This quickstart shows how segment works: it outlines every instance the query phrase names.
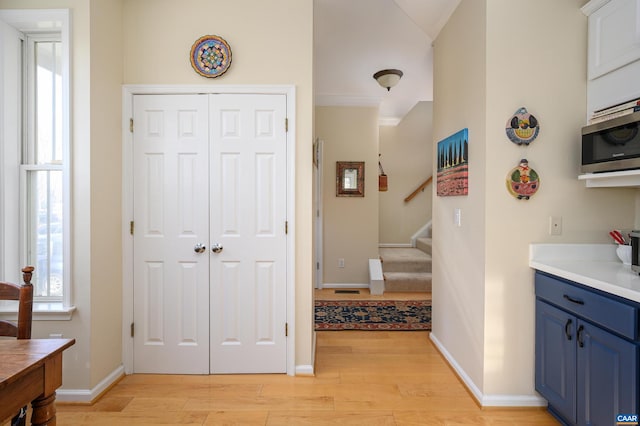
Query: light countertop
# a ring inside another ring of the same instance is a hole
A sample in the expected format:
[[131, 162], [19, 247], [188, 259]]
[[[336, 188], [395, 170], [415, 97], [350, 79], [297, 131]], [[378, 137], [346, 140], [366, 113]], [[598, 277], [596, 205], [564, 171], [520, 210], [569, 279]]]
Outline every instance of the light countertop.
[[531, 244], [529, 266], [537, 270], [549, 273], [568, 280], [640, 303], [640, 275], [632, 271], [630, 265], [623, 265], [615, 253], [616, 245], [612, 244]]

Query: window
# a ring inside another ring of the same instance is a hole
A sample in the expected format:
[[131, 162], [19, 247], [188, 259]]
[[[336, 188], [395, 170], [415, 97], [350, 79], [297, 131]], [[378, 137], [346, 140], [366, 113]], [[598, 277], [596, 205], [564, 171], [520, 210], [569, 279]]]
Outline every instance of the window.
[[64, 240], [63, 235], [64, 213], [63, 209], [64, 177], [62, 122], [64, 115], [62, 104], [62, 85], [61, 44], [56, 34], [26, 36], [25, 49], [26, 88], [25, 107], [27, 127], [23, 136], [22, 163], [23, 203], [24, 211], [21, 215], [26, 224], [24, 237], [26, 252], [26, 264], [35, 265], [34, 284], [34, 300], [62, 301], [63, 291]]
[[[6, 165], [15, 162], [16, 167], [6, 167], [0, 174], [0, 207], [3, 217], [0, 221], [0, 236], [4, 241], [4, 252], [0, 261], [0, 272], [14, 280], [20, 280], [19, 269], [26, 264], [34, 265], [34, 316], [40, 311], [72, 311], [69, 278], [70, 256], [69, 209], [69, 63], [68, 10], [52, 10], [0, 11], [0, 48], [8, 47], [19, 52], [15, 61], [6, 58], [0, 67], [0, 122], [6, 127], [15, 126], [16, 130], [0, 135], [0, 154], [4, 154]], [[18, 256], [7, 254], [7, 247], [20, 247]], [[14, 117], [8, 112], [17, 105], [20, 112]], [[13, 83], [20, 88], [13, 92]]]

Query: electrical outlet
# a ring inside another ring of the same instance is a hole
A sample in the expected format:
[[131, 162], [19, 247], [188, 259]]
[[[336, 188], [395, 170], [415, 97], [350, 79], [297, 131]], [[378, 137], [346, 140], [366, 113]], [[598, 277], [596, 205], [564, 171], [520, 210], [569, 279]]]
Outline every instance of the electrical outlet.
[[338, 261], [338, 266], [339, 268], [343, 268], [345, 267], [345, 263], [344, 258], [339, 258]]
[[558, 216], [550, 216], [549, 221], [549, 234], [552, 235], [561, 235], [562, 233], [562, 217]]

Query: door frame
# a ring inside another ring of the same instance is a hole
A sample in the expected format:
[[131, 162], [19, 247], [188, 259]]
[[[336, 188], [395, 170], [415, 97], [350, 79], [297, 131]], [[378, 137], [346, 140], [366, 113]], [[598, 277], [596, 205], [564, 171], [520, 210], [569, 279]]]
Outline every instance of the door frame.
[[323, 156], [324, 142], [321, 138], [316, 138], [313, 148], [314, 164], [313, 174], [314, 186], [314, 237], [315, 241], [314, 246], [314, 289], [323, 289]]
[[288, 130], [286, 134], [286, 160], [287, 164], [286, 183], [287, 204], [286, 208], [288, 225], [286, 263], [286, 319], [288, 326], [286, 370], [288, 375], [295, 376], [295, 232], [296, 228], [295, 215], [295, 157], [296, 135], [295, 102], [296, 96], [295, 85], [214, 85], [210, 86], [196, 85], [124, 85], [122, 95], [122, 240], [122, 339], [123, 361], [125, 374], [131, 374], [133, 370], [133, 339], [130, 334], [134, 316], [133, 291], [133, 239], [129, 229], [129, 224], [133, 219], [133, 135], [130, 131], [130, 120], [133, 116], [133, 100], [135, 95], [210, 94], [278, 94], [286, 96], [286, 114], [288, 121]]

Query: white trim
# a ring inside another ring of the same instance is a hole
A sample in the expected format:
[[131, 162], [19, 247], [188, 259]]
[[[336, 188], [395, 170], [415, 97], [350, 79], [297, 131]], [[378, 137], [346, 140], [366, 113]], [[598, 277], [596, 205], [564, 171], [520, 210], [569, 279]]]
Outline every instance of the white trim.
[[122, 123], [122, 211], [123, 223], [121, 236], [122, 244], [122, 266], [123, 278], [122, 313], [123, 317], [122, 330], [123, 366], [126, 374], [133, 374], [133, 339], [131, 335], [131, 327], [134, 321], [133, 262], [133, 237], [130, 233], [128, 223], [133, 220], [133, 176], [133, 136], [129, 129], [129, 119], [133, 117], [133, 98], [134, 92], [123, 86]]
[[412, 244], [408, 243], [379, 243], [378, 246], [380, 248], [409, 248], [414, 247]]
[[314, 191], [314, 207], [315, 211], [313, 212], [314, 222], [315, 257], [313, 267], [315, 280], [314, 285], [316, 289], [323, 289], [323, 269], [324, 265], [323, 258], [323, 171], [323, 159], [324, 141], [317, 137], [313, 146], [314, 152], [313, 154], [316, 161], [313, 167]]
[[56, 390], [56, 402], [92, 403], [102, 394], [121, 379], [125, 375], [124, 368], [121, 364], [92, 389], [69, 389], [63, 388]]
[[[311, 354], [312, 358], [311, 362], [312, 370], [316, 369], [314, 368], [316, 363], [317, 339], [317, 332], [314, 330], [312, 333], [312, 350]], [[315, 371], [313, 371], [314, 376], [315, 375]]]
[[[59, 302], [33, 302], [33, 306], [32, 321], [66, 321], [71, 320], [71, 318], [76, 309], [76, 306], [65, 307]], [[0, 320], [17, 321], [17, 312], [15, 306], [8, 307], [4, 306], [0, 306]]]
[[272, 90], [277, 90], [286, 96], [287, 116], [288, 127], [287, 136], [287, 167], [288, 171], [287, 182], [287, 218], [288, 224], [287, 253], [287, 321], [288, 328], [287, 347], [287, 374], [292, 376], [296, 374], [295, 354], [296, 314], [295, 284], [296, 260], [296, 214], [295, 194], [296, 188], [296, 126], [297, 122], [296, 117], [296, 90], [294, 86], [285, 86], [275, 87], [271, 86]]
[[381, 126], [388, 126], [392, 127], [396, 126], [402, 121], [402, 117], [379, 117], [378, 120], [378, 125]]
[[544, 398], [535, 396], [523, 395], [484, 395], [482, 403], [482, 407], [546, 407], [548, 404]]
[[383, 97], [350, 96], [348, 96], [337, 94], [315, 94], [315, 106], [345, 106], [368, 107], [378, 107], [382, 101]]
[[[314, 106], [362, 107], [379, 107], [384, 98], [380, 97], [354, 96], [347, 96], [339, 94], [315, 94]], [[378, 117], [378, 126], [397, 126], [402, 121], [403, 117]]]
[[430, 221], [428, 222], [412, 235], [411, 240], [411, 246], [414, 247], [416, 246], [416, 240], [421, 237], [424, 237], [430, 235], [430, 232], [428, 232], [432, 227], [432, 220], [428, 220]]
[[5, 123], [19, 123], [22, 111], [21, 101], [22, 96], [19, 82], [21, 78], [19, 63], [22, 54], [19, 40], [21, 35], [14, 27], [3, 21], [4, 15], [0, 14], [0, 63], [0, 210], [2, 214], [0, 220], [0, 252], [2, 256], [0, 260], [0, 276], [3, 280], [13, 282], [21, 282], [20, 265], [20, 258], [19, 211], [15, 208], [12, 213], [8, 206], [17, 206], [16, 202], [19, 198], [19, 176], [21, 137], [21, 127], [8, 125]]
[[429, 336], [431, 340], [459, 377], [480, 405], [483, 407], [493, 406], [498, 407], [543, 407], [547, 406], [547, 401], [539, 396], [531, 395], [487, 395], [483, 394], [473, 381], [450, 353], [446, 349], [432, 331]]
[[354, 288], [369, 288], [369, 284], [367, 283], [323, 283], [323, 288], [347, 289]]
[[296, 376], [315, 376], [315, 374], [313, 370], [313, 365], [296, 365]]
[[606, 4], [610, 2], [612, 0], [591, 0], [581, 8], [581, 12], [582, 11], [584, 15], [589, 16], [596, 11]]
[[313, 365], [297, 365], [295, 368], [295, 375], [298, 376], [315, 376]]
[[[122, 185], [123, 201], [122, 212], [124, 224], [128, 224], [133, 218], [133, 191], [131, 183], [133, 179], [133, 137], [129, 129], [129, 119], [133, 116], [132, 105], [134, 95], [143, 94], [276, 94], [285, 95], [288, 121], [287, 144], [287, 219], [288, 223], [287, 248], [287, 320], [288, 327], [287, 350], [287, 375], [296, 375], [295, 354], [296, 317], [295, 312], [295, 244], [296, 238], [295, 205], [295, 192], [296, 102], [296, 88], [291, 85], [137, 85], [124, 85], [123, 90], [122, 122], [123, 164], [123, 178]], [[130, 336], [130, 327], [133, 321], [133, 239], [129, 232], [129, 226], [123, 226], [122, 234], [123, 248], [123, 323], [122, 328], [124, 369], [127, 374], [133, 372], [133, 340]]]
[[5, 9], [0, 11], [0, 19], [22, 32], [51, 32], [64, 30], [64, 24], [69, 22], [68, 20], [70, 16], [69, 9]]
[[[76, 309], [72, 305], [72, 291], [73, 287], [71, 269], [72, 265], [71, 258], [71, 194], [72, 190], [71, 181], [71, 146], [73, 142], [70, 130], [71, 116], [70, 101], [71, 97], [71, 25], [72, 21], [70, 9], [6, 9], [0, 11], [0, 20], [27, 36], [37, 33], [59, 33], [61, 44], [62, 92], [62, 108], [65, 113], [62, 121], [63, 163], [63, 279], [64, 285], [62, 303], [64, 312], [71, 313]], [[25, 241], [9, 241], [14, 247], [19, 246], [19, 265], [13, 265], [15, 259], [1, 259], [8, 262], [4, 267], [12, 271], [8, 276], [13, 276], [14, 270], [19, 272], [21, 265], [26, 264], [26, 246]], [[20, 230], [21, 235], [25, 236], [26, 224], [24, 218], [24, 200], [12, 200], [21, 208], [18, 221], [14, 226]], [[1, 205], [3, 213], [8, 200], [4, 199], [5, 206]], [[7, 235], [1, 235], [3, 242]], [[59, 312], [53, 311], [54, 316]], [[21, 189], [22, 194], [27, 192]]]
[[446, 349], [438, 339], [433, 330], [429, 335], [430, 339], [443, 356], [454, 370], [459, 377], [466, 386], [471, 393], [474, 398], [482, 405], [482, 398], [483, 396], [480, 390], [453, 357]]

